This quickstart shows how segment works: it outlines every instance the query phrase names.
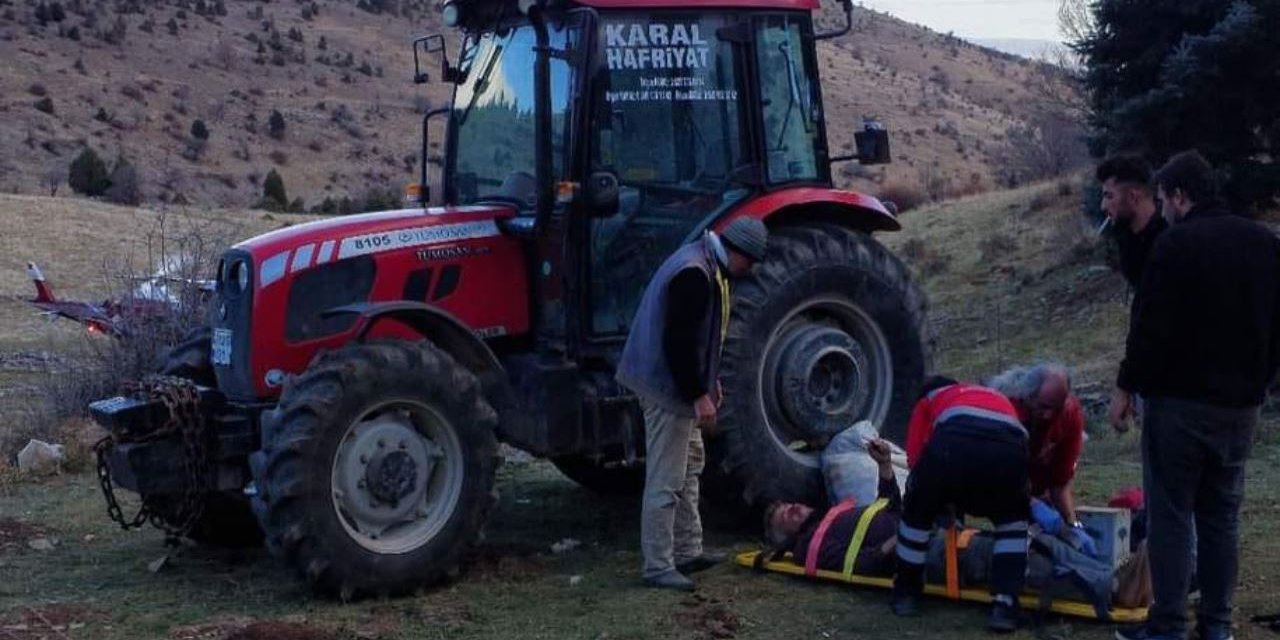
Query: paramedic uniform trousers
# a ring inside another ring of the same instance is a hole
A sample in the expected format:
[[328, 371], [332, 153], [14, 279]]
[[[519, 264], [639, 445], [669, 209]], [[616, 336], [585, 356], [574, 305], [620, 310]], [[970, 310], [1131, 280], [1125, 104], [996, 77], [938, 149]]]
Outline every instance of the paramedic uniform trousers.
[[702, 530], [699, 513], [699, 477], [703, 469], [705, 457], [703, 440], [694, 418], [687, 418], [670, 412], [642, 400], [646, 433], [646, 468], [641, 523], [642, 552], [644, 557], [643, 577], [650, 578], [675, 570], [675, 564], [694, 559], [702, 554]]
[[1025, 432], [1005, 424], [984, 423], [980, 418], [960, 417], [940, 423], [908, 479], [897, 547], [898, 570], [894, 585], [895, 595], [920, 595], [924, 585], [924, 568], [930, 535], [939, 517], [953, 506], [957, 513], [985, 517], [994, 524], [990, 588], [994, 595], [1018, 596], [1023, 590], [1027, 560], [1029, 503], [1027, 470], [1028, 458]]

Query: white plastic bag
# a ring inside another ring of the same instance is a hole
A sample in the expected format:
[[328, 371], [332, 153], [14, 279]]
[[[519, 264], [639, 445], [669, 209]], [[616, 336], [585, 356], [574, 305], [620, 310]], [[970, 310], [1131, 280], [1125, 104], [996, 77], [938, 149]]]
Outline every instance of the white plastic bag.
[[[879, 475], [878, 465], [867, 452], [866, 446], [870, 441], [879, 438], [879, 433], [870, 421], [861, 421], [838, 434], [831, 440], [821, 454], [821, 464], [829, 500], [834, 504], [853, 498], [860, 505], [869, 504], [878, 497]], [[892, 444], [892, 462], [900, 491], [904, 491], [907, 474], [905, 451]]]

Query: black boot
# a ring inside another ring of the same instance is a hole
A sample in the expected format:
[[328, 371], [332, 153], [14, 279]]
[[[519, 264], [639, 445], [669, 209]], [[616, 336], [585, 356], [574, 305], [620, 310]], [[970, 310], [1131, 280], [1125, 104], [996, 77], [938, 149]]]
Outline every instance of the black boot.
[[1018, 629], [1018, 609], [1016, 599], [1009, 596], [997, 596], [990, 613], [987, 626], [990, 631], [997, 633], [1010, 633]]

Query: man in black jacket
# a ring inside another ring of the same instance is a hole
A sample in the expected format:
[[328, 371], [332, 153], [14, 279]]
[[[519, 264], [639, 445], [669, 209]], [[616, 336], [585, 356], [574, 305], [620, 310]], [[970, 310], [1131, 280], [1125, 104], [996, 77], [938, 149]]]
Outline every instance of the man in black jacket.
[[1150, 183], [1151, 167], [1141, 156], [1123, 154], [1109, 157], [1097, 168], [1096, 177], [1102, 187], [1102, 208], [1114, 227], [1120, 255], [1120, 270], [1130, 287], [1136, 289], [1140, 282], [1144, 266], [1156, 239], [1168, 226], [1162, 216], [1158, 215], [1154, 191]]
[[1138, 290], [1130, 332], [1109, 417], [1115, 427], [1124, 430], [1133, 411], [1133, 393], [1146, 399], [1142, 441], [1154, 599], [1147, 626], [1118, 632], [1120, 638], [1182, 638], [1186, 632], [1185, 601], [1191, 572], [1192, 519], [1197, 534], [1199, 584], [1202, 592], [1197, 618], [1203, 640], [1230, 639], [1230, 617], [1237, 570], [1238, 514], [1243, 492], [1244, 466], [1250, 452], [1259, 409], [1280, 358], [1280, 239], [1257, 223], [1229, 214], [1218, 203], [1212, 169], [1198, 153], [1190, 152], [1174, 156], [1153, 178], [1170, 228], [1157, 239]]

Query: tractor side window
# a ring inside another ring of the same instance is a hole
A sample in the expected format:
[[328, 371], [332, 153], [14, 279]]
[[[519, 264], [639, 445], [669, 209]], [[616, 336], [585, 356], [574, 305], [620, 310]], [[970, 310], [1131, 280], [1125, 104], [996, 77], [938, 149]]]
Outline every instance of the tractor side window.
[[[533, 27], [526, 24], [509, 27], [468, 40], [459, 63], [466, 79], [456, 89], [452, 121], [455, 131], [452, 147], [454, 169], [449, 187], [452, 202], [464, 205], [494, 199], [520, 204], [522, 213], [531, 214], [536, 204], [534, 64], [536, 39]], [[550, 60], [552, 137], [552, 151], [557, 181], [565, 175], [569, 141], [568, 128], [577, 74], [564, 55], [553, 55]], [[573, 51], [580, 47], [581, 28], [571, 23], [551, 24], [549, 35], [551, 50], [561, 53]]]
[[761, 19], [757, 28], [756, 53], [762, 103], [764, 141], [766, 146], [768, 175], [770, 183], [809, 182], [820, 180], [816, 149], [821, 129], [820, 105], [812, 79], [816, 72], [804, 52], [805, 24], [795, 17], [780, 15]]
[[649, 278], [666, 258], [697, 234], [710, 218], [744, 198], [750, 192], [734, 175], [745, 164], [741, 101], [742, 62], [738, 46], [720, 37], [722, 28], [732, 23], [730, 15], [670, 11], [639, 13], [611, 13], [602, 17], [597, 34], [599, 69], [593, 84], [592, 145], [592, 171], [614, 173], [620, 184], [620, 211], [613, 216], [591, 220], [590, 253], [591, 331], [598, 336], [626, 334]]

